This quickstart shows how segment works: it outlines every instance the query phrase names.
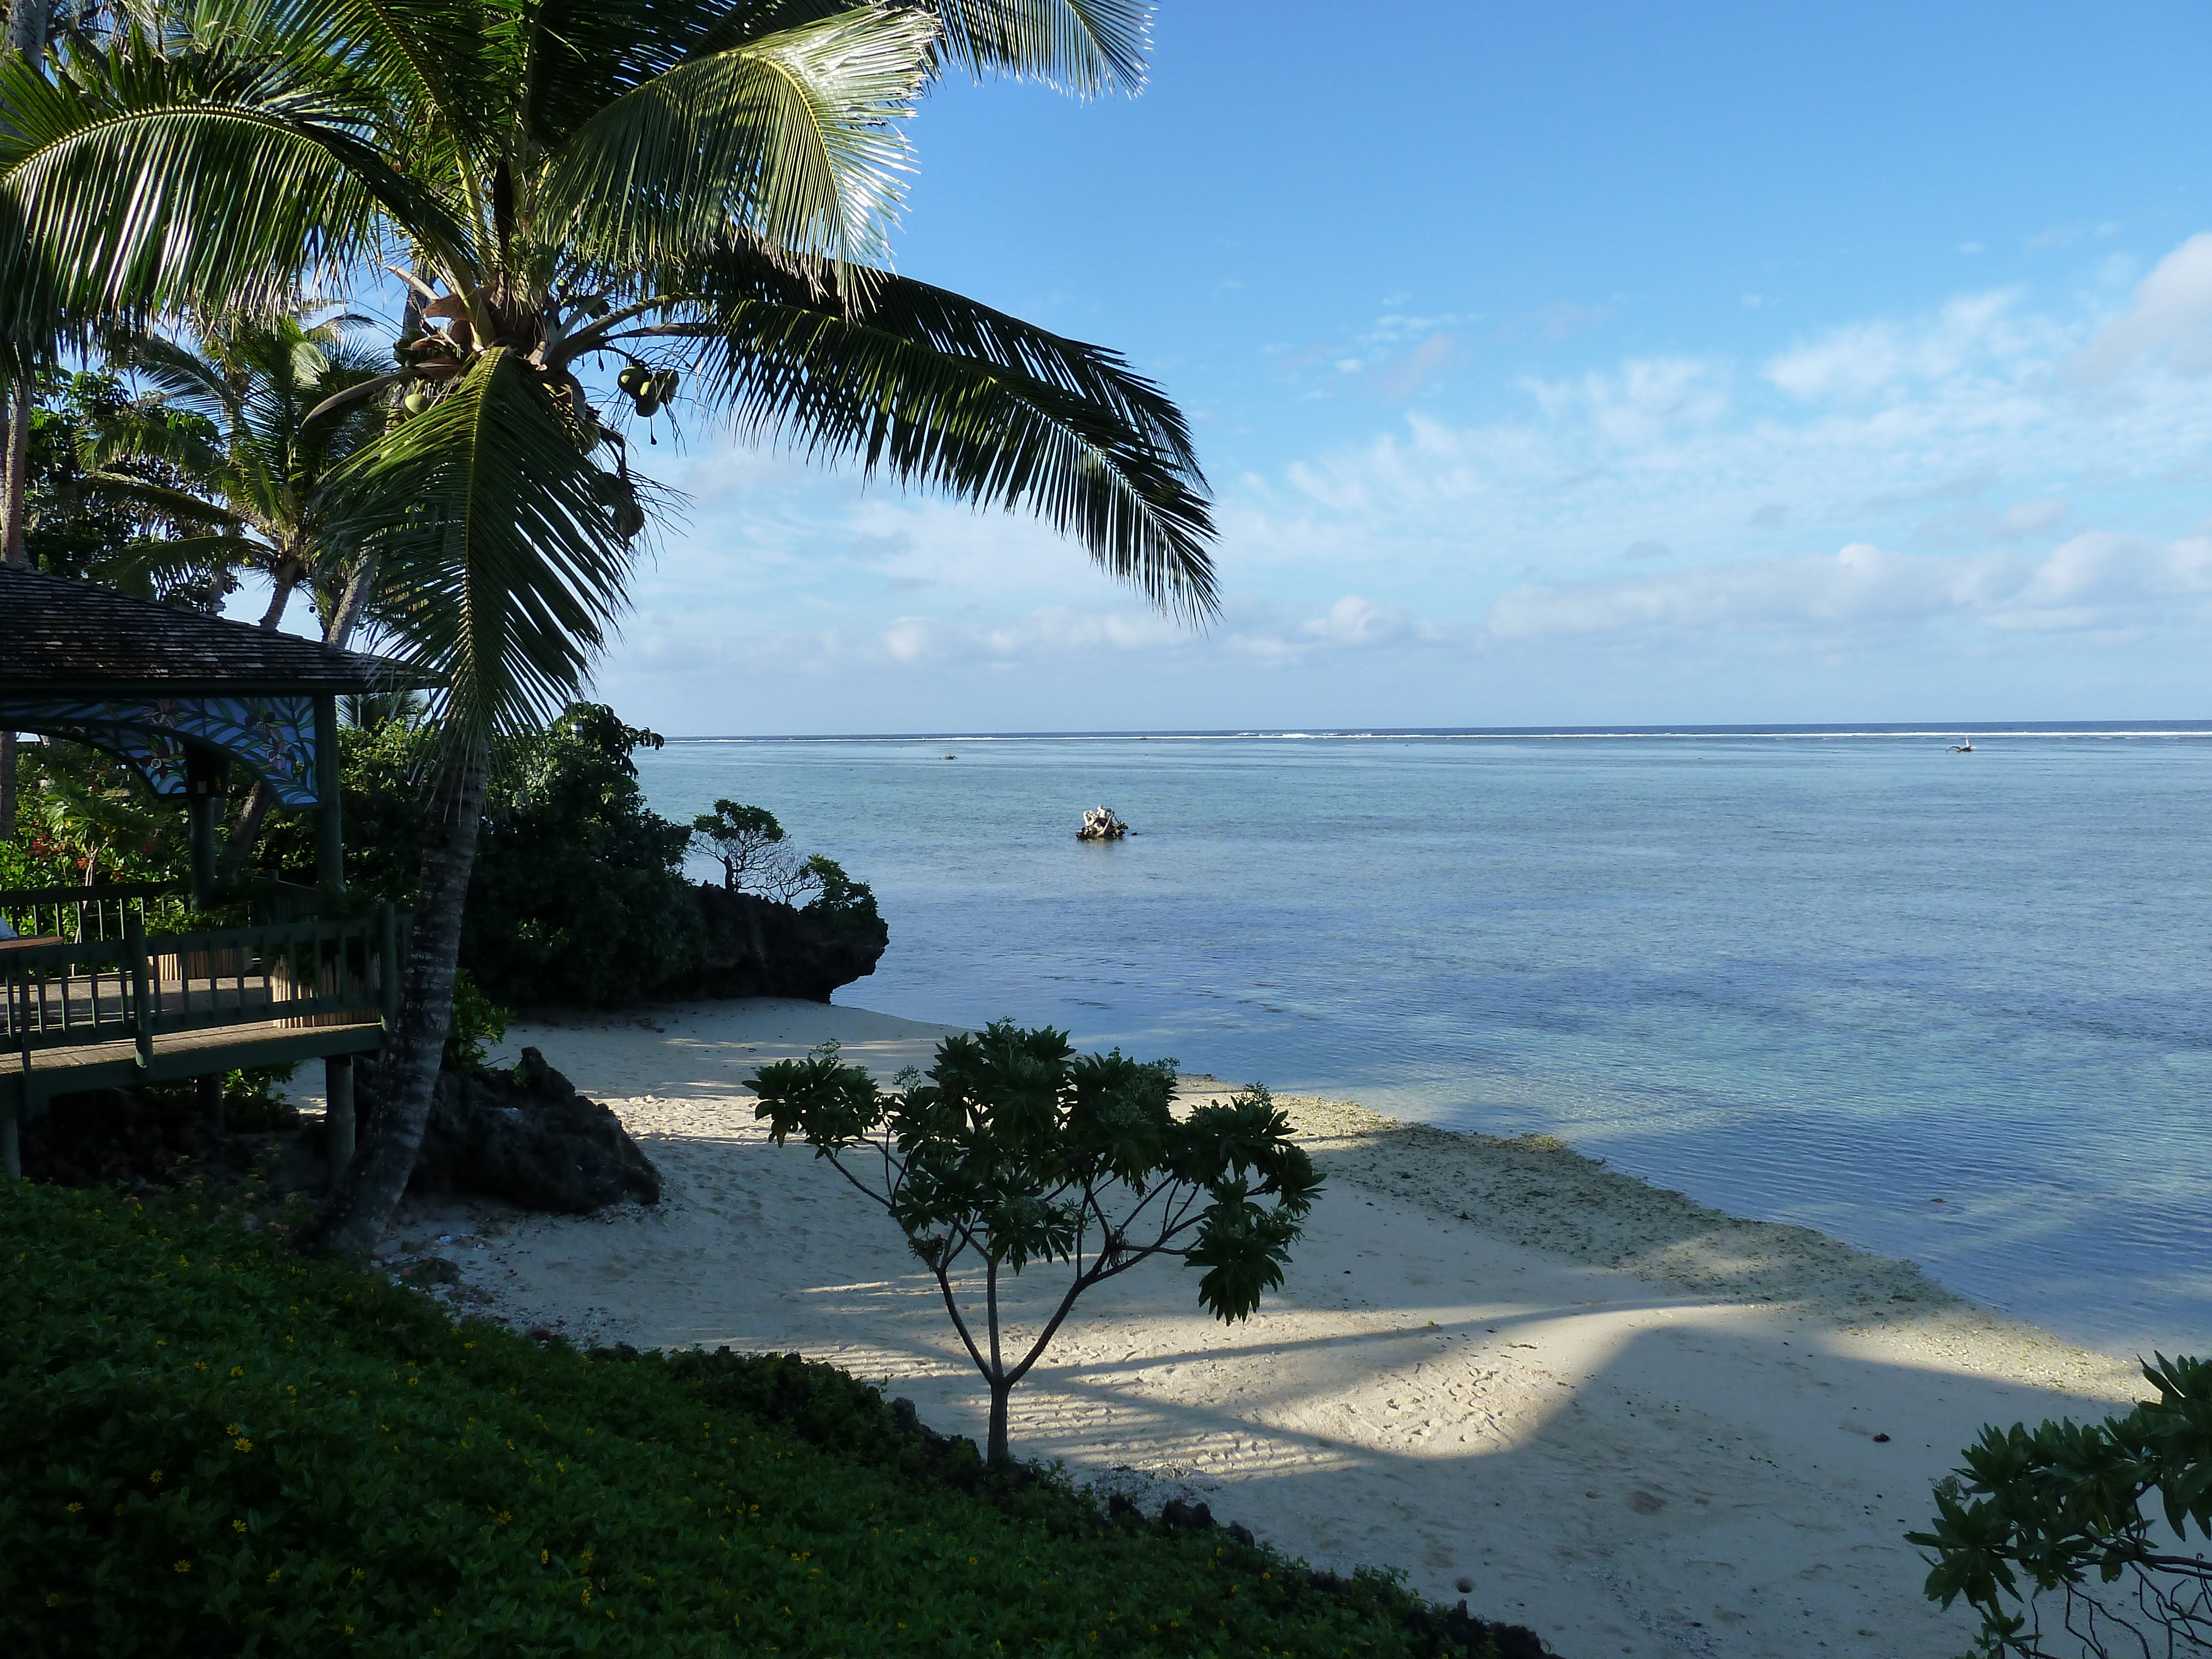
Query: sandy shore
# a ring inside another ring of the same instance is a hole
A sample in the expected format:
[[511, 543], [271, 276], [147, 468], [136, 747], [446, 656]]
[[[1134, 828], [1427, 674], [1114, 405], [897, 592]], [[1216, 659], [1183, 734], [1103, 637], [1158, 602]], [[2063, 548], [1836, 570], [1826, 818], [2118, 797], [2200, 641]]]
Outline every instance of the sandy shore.
[[[1907, 1265], [1872, 1257], [1803, 1229], [1735, 1220], [1539, 1139], [1498, 1140], [1390, 1121], [1342, 1102], [1284, 1100], [1330, 1180], [1279, 1295], [1234, 1329], [1205, 1319], [1187, 1270], [1141, 1271], [1093, 1293], [1014, 1400], [1016, 1449], [1128, 1489], [1195, 1489], [1215, 1510], [1320, 1565], [1396, 1565], [1423, 1594], [1450, 1601], [1468, 1578], [1473, 1610], [1532, 1625], [1562, 1655], [1942, 1656], [1966, 1648], [1972, 1621], [1922, 1599], [1923, 1564], [1900, 1535], [1929, 1515], [1928, 1489], [1984, 1422], [2102, 1413], [2140, 1392], [2134, 1368], [1966, 1305]], [[849, 1008], [769, 1000], [680, 1006], [596, 1026], [516, 1028], [505, 1053], [529, 1043], [620, 1115], [664, 1174], [662, 1204], [562, 1220], [459, 1204], [405, 1212], [392, 1239], [458, 1261], [466, 1297], [490, 1313], [586, 1338], [806, 1352], [884, 1382], [943, 1431], [981, 1435], [983, 1398], [934, 1291], [888, 1220], [800, 1146], [778, 1152], [754, 1124], [744, 1074], [832, 1036], [880, 1077], [927, 1057], [944, 1029]]]

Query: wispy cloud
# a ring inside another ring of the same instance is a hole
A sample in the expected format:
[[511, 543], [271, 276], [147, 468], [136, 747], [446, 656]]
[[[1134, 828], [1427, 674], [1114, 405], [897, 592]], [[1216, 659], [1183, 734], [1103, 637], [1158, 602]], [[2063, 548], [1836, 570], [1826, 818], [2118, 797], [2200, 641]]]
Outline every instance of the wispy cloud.
[[1661, 637], [1786, 635], [1830, 639], [1878, 632], [1887, 639], [1934, 623], [1963, 620], [2004, 631], [2100, 631], [2201, 626], [2212, 612], [2212, 537], [2193, 537], [2166, 544], [2106, 532], [2075, 537], [2040, 557], [2002, 551], [1960, 558], [1913, 555], [1855, 543], [1835, 553], [1739, 562], [1633, 580], [1519, 586], [1498, 599], [1487, 616], [1489, 632], [1502, 640], [1579, 635], [1649, 641]]
[[1218, 509], [1225, 614], [1203, 635], [1170, 624], [1105, 584], [1079, 550], [1029, 518], [969, 509], [759, 456], [702, 459], [676, 477], [694, 498], [693, 521], [643, 583], [618, 670], [664, 688], [787, 682], [869, 708], [969, 687], [987, 714], [999, 685], [1066, 690], [1061, 722], [1083, 720], [1086, 683], [1158, 697], [1168, 724], [1211, 723], [1200, 710], [1243, 696], [1247, 683], [1399, 686], [1413, 700], [1509, 661], [1572, 664], [1578, 651], [1773, 654], [1790, 642], [1830, 650], [1900, 650], [1930, 628], [1990, 641], [2178, 641], [2212, 617], [2212, 544], [2204, 534], [2212, 446], [2212, 233], [2184, 241], [2137, 282], [2090, 281], [2059, 305], [2014, 288], [1976, 289], [1916, 316], [1866, 318], [1810, 330], [1761, 359], [1692, 351], [1630, 354], [1569, 374], [1494, 379], [1486, 416], [1469, 419], [1479, 319], [1392, 307], [1331, 348], [1278, 355], [1279, 374], [1418, 402], [1365, 437], [1224, 479]]

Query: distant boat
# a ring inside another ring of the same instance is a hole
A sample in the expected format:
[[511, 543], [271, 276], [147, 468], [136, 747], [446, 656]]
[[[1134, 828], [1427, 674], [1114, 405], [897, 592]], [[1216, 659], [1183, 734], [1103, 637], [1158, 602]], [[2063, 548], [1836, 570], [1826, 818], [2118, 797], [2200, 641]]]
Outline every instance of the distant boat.
[[1967, 753], [1973, 752], [1973, 746], [1971, 734], [1967, 734], [1962, 743], [1950, 746], [1948, 752], [1960, 753]]

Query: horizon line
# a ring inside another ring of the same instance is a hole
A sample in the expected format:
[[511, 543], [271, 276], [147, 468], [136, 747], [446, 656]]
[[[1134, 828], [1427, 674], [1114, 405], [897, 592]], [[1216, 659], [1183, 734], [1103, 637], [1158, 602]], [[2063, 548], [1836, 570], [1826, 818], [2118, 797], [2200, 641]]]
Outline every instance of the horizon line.
[[1626, 738], [1738, 737], [1865, 738], [2046, 737], [2166, 738], [2212, 737], [2212, 720], [2014, 720], [1828, 723], [1728, 723], [1636, 726], [1380, 726], [999, 731], [953, 728], [915, 732], [687, 734], [665, 737], [669, 744], [718, 744], [835, 742], [928, 743], [1011, 741], [1076, 741], [1374, 740], [1427, 738]]

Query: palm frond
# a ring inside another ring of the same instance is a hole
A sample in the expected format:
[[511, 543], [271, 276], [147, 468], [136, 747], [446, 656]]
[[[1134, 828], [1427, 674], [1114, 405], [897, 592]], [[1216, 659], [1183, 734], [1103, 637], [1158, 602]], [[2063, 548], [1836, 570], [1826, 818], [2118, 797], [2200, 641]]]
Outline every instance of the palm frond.
[[836, 457], [981, 505], [1032, 512], [1080, 542], [1100, 566], [1164, 609], [1197, 619], [1218, 608], [1209, 546], [1214, 536], [1207, 491], [1182, 415], [1154, 383], [1133, 372], [1117, 354], [1060, 337], [937, 287], [877, 272], [866, 309], [852, 315], [832, 297], [817, 300], [756, 253], [730, 252], [717, 261], [685, 319], [635, 331], [642, 336], [700, 339], [704, 399], [726, 410], [741, 434], [787, 441], [810, 456]]
[[179, 406], [223, 424], [237, 418], [239, 400], [217, 363], [205, 359], [175, 340], [144, 330], [122, 329], [111, 331], [101, 343], [108, 368], [125, 371], [152, 386], [171, 406]]
[[102, 498], [137, 509], [142, 513], [178, 523], [228, 526], [238, 532], [257, 527], [249, 518], [187, 491], [118, 472], [102, 470], [88, 472], [87, 483]]
[[[1081, 96], [1140, 90], [1146, 77], [1152, 7], [1142, 0], [887, 0], [890, 9], [918, 11], [930, 17], [939, 33], [932, 69], [948, 63], [977, 76], [1000, 76], [1032, 79]], [[716, 51], [844, 10], [840, 0], [722, 0], [702, 38], [699, 51]]]
[[540, 191], [538, 234], [584, 264], [628, 267], [683, 260], [733, 235], [747, 235], [804, 269], [830, 264], [841, 272], [882, 262], [909, 152], [899, 124], [921, 85], [934, 29], [925, 15], [864, 7], [681, 64], [611, 102], [548, 158]]
[[55, 60], [52, 80], [20, 58], [0, 64], [0, 189], [14, 204], [24, 237], [0, 252], [0, 334], [16, 313], [131, 321], [167, 314], [276, 309], [290, 295], [340, 274], [374, 252], [385, 212], [427, 242], [459, 235], [450, 214], [378, 155], [366, 131], [371, 112], [294, 54], [225, 44], [204, 52], [163, 56], [129, 36], [104, 47], [83, 47]]
[[356, 453], [331, 476], [323, 496], [331, 553], [341, 564], [373, 549], [380, 562], [379, 618], [410, 660], [445, 678], [440, 708], [450, 739], [459, 744], [537, 722], [574, 696], [621, 607], [632, 556], [614, 526], [601, 471], [580, 447], [540, 383], [513, 350], [489, 350], [425, 413], [398, 423]]
[[1144, 86], [1152, 7], [1141, 0], [903, 0], [932, 15], [941, 28], [941, 56], [976, 75], [1000, 74], [1034, 79], [1085, 97], [1109, 91], [1134, 93]]

